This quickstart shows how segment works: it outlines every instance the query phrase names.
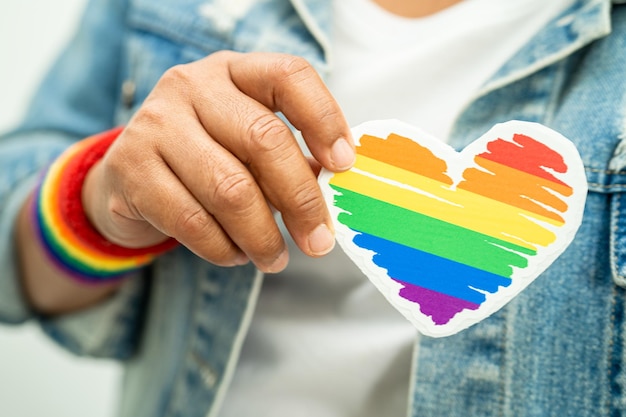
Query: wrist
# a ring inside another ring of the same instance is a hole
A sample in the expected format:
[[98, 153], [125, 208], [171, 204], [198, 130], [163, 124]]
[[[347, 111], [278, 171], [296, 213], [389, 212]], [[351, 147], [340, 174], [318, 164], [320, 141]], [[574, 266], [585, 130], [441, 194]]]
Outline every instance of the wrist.
[[68, 279], [67, 274], [55, 267], [51, 267], [48, 254], [44, 250], [37, 236], [37, 228], [32, 219], [32, 206], [35, 195], [33, 194], [26, 201], [19, 214], [16, 226], [15, 243], [19, 257], [19, 268], [22, 289], [25, 300], [31, 309], [38, 314], [50, 316], [69, 313], [89, 307], [105, 299], [115, 292], [122, 282], [121, 280], [108, 282], [97, 285], [85, 285], [72, 279]]
[[[51, 261], [60, 269], [81, 282], [96, 283], [108, 282], [122, 278], [129, 273], [149, 263], [158, 255], [176, 246], [176, 242], [172, 239], [153, 246], [141, 248], [130, 248], [113, 243], [104, 236], [94, 227], [87, 214], [89, 206], [97, 203], [95, 184], [91, 184], [88, 191], [84, 191], [88, 174], [103, 156], [108, 148], [122, 131], [118, 128], [86, 139], [73, 145], [52, 164], [43, 179], [32, 206], [34, 224], [36, 225], [40, 241]], [[83, 201], [89, 201], [88, 205], [83, 205]]]
[[126, 205], [118, 201], [117, 204], [112, 203], [109, 180], [104, 163], [100, 160], [88, 170], [82, 189], [82, 200], [84, 212], [90, 224], [111, 243], [129, 248], [143, 248], [153, 246], [168, 240], [168, 236], [160, 232], [145, 220], [137, 220], [128, 210]]

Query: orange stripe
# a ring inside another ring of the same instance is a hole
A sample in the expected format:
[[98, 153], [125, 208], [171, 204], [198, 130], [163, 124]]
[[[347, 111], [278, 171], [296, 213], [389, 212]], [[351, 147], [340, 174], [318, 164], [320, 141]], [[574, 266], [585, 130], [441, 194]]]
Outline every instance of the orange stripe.
[[452, 184], [451, 178], [446, 175], [447, 165], [445, 161], [437, 157], [427, 148], [422, 146], [410, 139], [393, 133], [388, 136], [386, 140], [375, 136], [365, 135], [361, 136], [360, 141], [360, 146], [357, 147], [357, 153], [368, 157], [430, 178], [448, 185]]
[[488, 197], [561, 222], [565, 221], [560, 215], [535, 202], [539, 202], [559, 212], [565, 212], [569, 206], [558, 196], [548, 191], [549, 190], [564, 196], [569, 196], [573, 193], [571, 188], [554, 182], [484, 158], [476, 155], [475, 162], [482, 167], [490, 172], [485, 172], [475, 168], [470, 168], [464, 171], [463, 176], [466, 180], [459, 184], [458, 188]]

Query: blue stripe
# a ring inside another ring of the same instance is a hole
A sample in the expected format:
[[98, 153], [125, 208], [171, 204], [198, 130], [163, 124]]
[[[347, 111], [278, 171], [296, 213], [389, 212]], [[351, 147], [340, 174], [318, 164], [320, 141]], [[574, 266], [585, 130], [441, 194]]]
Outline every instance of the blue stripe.
[[366, 233], [356, 232], [359, 233], [352, 241], [360, 247], [374, 251], [373, 262], [377, 265], [387, 270], [390, 277], [395, 279], [470, 302], [480, 304], [485, 301], [485, 295], [480, 291], [492, 293], [496, 292], [500, 286], [505, 287], [511, 284], [510, 279], [425, 252], [402, 245]]

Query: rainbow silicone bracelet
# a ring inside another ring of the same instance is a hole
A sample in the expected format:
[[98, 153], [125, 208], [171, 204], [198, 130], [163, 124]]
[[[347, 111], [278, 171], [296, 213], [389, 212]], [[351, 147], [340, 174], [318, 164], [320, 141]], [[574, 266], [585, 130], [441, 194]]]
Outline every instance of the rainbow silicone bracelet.
[[162, 243], [146, 248], [127, 248], [111, 243], [92, 226], [84, 212], [82, 201], [82, 187], [89, 170], [102, 157], [124, 128], [120, 127], [97, 135], [92, 136], [73, 145], [54, 161], [45, 174], [33, 200], [33, 210], [34, 224], [41, 243], [50, 260], [59, 268], [78, 281], [88, 283], [110, 282], [121, 278], [153, 261], [155, 257], [177, 246], [177, 241], [171, 238]]

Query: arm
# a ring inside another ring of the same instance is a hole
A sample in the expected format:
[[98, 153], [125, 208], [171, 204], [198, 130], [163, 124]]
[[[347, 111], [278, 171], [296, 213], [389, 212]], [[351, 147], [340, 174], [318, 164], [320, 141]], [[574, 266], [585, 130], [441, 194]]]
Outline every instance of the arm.
[[107, 298], [121, 285], [119, 281], [97, 285], [89, 286], [79, 283], [68, 277], [61, 271], [51, 264], [35, 235], [31, 210], [31, 195], [20, 211], [17, 221], [15, 238], [19, 256], [19, 268], [25, 293], [32, 308], [44, 315], [55, 315], [68, 313], [83, 309]]
[[[172, 236], [204, 259], [222, 266], [244, 264], [250, 259], [264, 272], [278, 272], [286, 266], [288, 255], [268, 202], [279, 210], [300, 248], [310, 256], [322, 256], [333, 247], [332, 225], [314, 174], [288, 128], [273, 112], [281, 111], [301, 130], [312, 152], [323, 166], [334, 170], [347, 169], [354, 159], [349, 130], [339, 108], [313, 69], [303, 59], [279, 54], [240, 54], [223, 51], [193, 63], [176, 67], [167, 72], [101, 162], [90, 171], [83, 190], [85, 210], [93, 225], [111, 242], [128, 247], [147, 247]], [[109, 295], [117, 286], [86, 288], [73, 284], [44, 257], [29, 225], [26, 205], [22, 210], [18, 238], [27, 293], [37, 308], [48, 313], [66, 312], [89, 305]], [[53, 269], [52, 277], [42, 272]], [[220, 97], [217, 106], [210, 102]]]
[[[35, 136], [44, 140], [49, 136], [70, 142], [98, 131], [107, 129], [113, 125], [115, 103], [118, 98], [120, 51], [122, 40], [125, 2], [121, 0], [106, 1], [102, 0], [92, 0], [87, 6], [79, 29], [67, 48], [54, 65], [34, 98], [23, 123], [16, 132], [4, 138], [0, 146], [8, 146], [14, 140], [28, 142]], [[32, 221], [26, 210], [22, 210], [16, 224], [16, 239], [25, 292], [32, 307], [39, 312], [48, 314], [66, 312], [88, 305], [105, 297], [115, 289], [113, 285], [95, 288], [76, 285], [51, 268], [32, 235]], [[60, 305], [66, 305], [60, 309], [54, 309], [48, 297]], [[41, 169], [42, 161], [32, 169]], [[60, 303], [58, 297], [63, 297], [64, 302]]]
[[[28, 218], [18, 215], [43, 169], [72, 143], [90, 134], [110, 128], [114, 123], [114, 109], [118, 99], [119, 71], [119, 59], [124, 27], [125, 0], [91, 0], [86, 8], [83, 21], [76, 35], [51, 69], [34, 97], [23, 122], [16, 130], [0, 137], [0, 262], [3, 266], [0, 270], [0, 321], [7, 323], [20, 323], [34, 316], [36, 310], [47, 311], [47, 307], [31, 305], [25, 295], [19, 272], [20, 260], [27, 259], [17, 251], [16, 238], [24, 248], [25, 240], [20, 235], [28, 224]], [[55, 318], [43, 317], [43, 326], [54, 338], [78, 353], [102, 356], [126, 357], [132, 350], [141, 314], [140, 306], [143, 295], [142, 280], [129, 280], [111, 297], [96, 307], [77, 314]], [[49, 277], [50, 270], [45, 268], [39, 279], [47, 284], [53, 284], [55, 275]], [[89, 329], [95, 325], [102, 330], [95, 339]], [[26, 244], [26, 253], [37, 254]], [[29, 266], [35, 265], [33, 259], [28, 259]]]

